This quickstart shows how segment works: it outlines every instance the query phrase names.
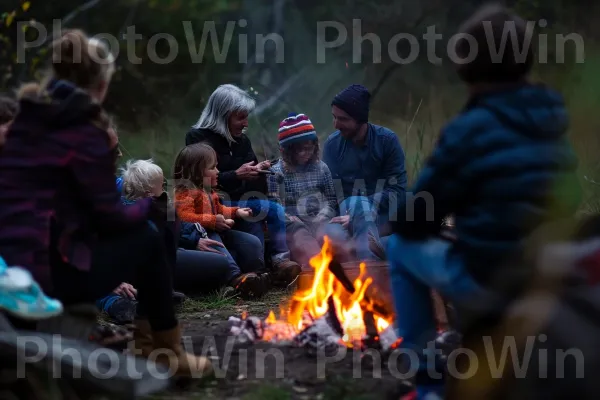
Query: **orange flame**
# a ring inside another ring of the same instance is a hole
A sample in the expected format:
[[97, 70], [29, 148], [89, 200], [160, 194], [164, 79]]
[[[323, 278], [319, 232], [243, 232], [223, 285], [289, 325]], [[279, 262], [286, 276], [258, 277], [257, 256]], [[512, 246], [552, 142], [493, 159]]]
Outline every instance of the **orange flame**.
[[[272, 310], [265, 322], [269, 327], [263, 339], [268, 340], [275, 338], [291, 339], [294, 335], [311, 324], [313, 320], [325, 315], [328, 310], [328, 299], [331, 298], [344, 333], [343, 340], [346, 345], [351, 347], [361, 340], [366, 334], [366, 328], [364, 324], [364, 310], [373, 311], [371, 305], [365, 302], [365, 292], [372, 283], [372, 278], [368, 277], [365, 280], [366, 268], [364, 263], [360, 263], [360, 274], [354, 281], [354, 293], [350, 294], [328, 268], [333, 258], [329, 238], [325, 237], [321, 252], [310, 260], [310, 264], [314, 271], [314, 277], [311, 286], [303, 290], [298, 290], [293, 296], [287, 310], [283, 309], [277, 321]], [[390, 321], [374, 313], [375, 326], [379, 333], [390, 325]]]

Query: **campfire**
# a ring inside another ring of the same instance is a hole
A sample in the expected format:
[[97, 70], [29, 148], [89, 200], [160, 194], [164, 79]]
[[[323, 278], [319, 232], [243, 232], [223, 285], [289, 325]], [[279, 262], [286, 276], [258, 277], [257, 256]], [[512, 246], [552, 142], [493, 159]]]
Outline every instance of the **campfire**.
[[265, 320], [252, 316], [230, 317], [232, 324], [231, 333], [246, 341], [254, 341], [258, 340], [317, 347], [335, 345], [357, 348], [374, 347], [388, 349], [397, 345], [400, 341], [395, 335], [393, 327], [394, 314], [386, 303], [373, 297], [376, 289], [373, 285], [373, 278], [368, 276], [365, 263], [360, 263], [360, 274], [353, 282], [347, 277], [341, 264], [337, 262], [329, 238], [325, 237], [321, 252], [309, 261], [315, 272], [303, 276], [297, 289], [288, 304], [283, 305], [277, 313], [272, 309]]

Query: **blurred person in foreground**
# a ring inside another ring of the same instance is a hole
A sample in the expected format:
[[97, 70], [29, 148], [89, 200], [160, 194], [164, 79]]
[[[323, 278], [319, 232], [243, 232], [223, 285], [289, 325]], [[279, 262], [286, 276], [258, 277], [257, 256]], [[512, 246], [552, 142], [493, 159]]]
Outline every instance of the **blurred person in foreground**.
[[[477, 50], [470, 48], [470, 41], [462, 40], [457, 43], [456, 54], [463, 60], [471, 56], [472, 61], [457, 65], [458, 76], [467, 86], [468, 100], [463, 110], [443, 128], [438, 142], [411, 191], [415, 193], [429, 193], [435, 204], [427, 201], [427, 197], [416, 197], [413, 204], [406, 203], [399, 208], [398, 215], [405, 216], [407, 210], [414, 210], [413, 218], [395, 218], [394, 233], [387, 246], [399, 337], [403, 338], [402, 347], [416, 351], [420, 358], [415, 377], [418, 399], [430, 395], [443, 397], [444, 383], [447, 373], [443, 362], [438, 362], [438, 357], [427, 357], [426, 346], [436, 335], [430, 288], [456, 304], [485, 307], [496, 302], [498, 293], [491, 286], [504, 272], [504, 267], [522, 252], [522, 242], [541, 224], [560, 218], [573, 217], [580, 200], [575, 175], [578, 162], [566, 135], [568, 123], [567, 111], [560, 94], [545, 86], [532, 83], [528, 78], [534, 59], [533, 49], [529, 48], [524, 56], [514, 52], [531, 40], [524, 20], [500, 6], [488, 5], [479, 10], [461, 26], [459, 33], [470, 35], [477, 44]], [[449, 242], [439, 237], [442, 220], [450, 214], [454, 216], [456, 240]], [[488, 42], [493, 42], [497, 49], [504, 46], [500, 59], [492, 58]], [[513, 23], [516, 35], [502, 33]], [[431, 373], [434, 367], [441, 371], [441, 379]]]
[[[115, 183], [115, 162], [118, 152], [115, 134], [109, 132], [109, 121], [103, 106], [115, 69], [115, 58], [105, 43], [89, 37], [81, 30], [66, 30], [52, 42], [52, 65], [42, 81], [22, 86], [19, 95], [19, 112], [10, 126], [0, 159], [0, 252], [8, 265], [20, 266], [28, 270], [44, 291], [67, 306], [84, 303], [92, 303], [124, 281], [123, 275], [134, 274], [139, 298], [138, 313], [145, 317], [136, 324], [134, 346], [147, 358], [154, 352], [157, 363], [168, 364], [176, 375], [191, 376], [196, 372], [207, 375], [213, 372], [211, 360], [186, 353], [181, 344], [181, 328], [174, 310], [172, 282], [164, 240], [148, 221], [156, 223], [166, 220], [166, 196], [145, 198], [130, 206], [122, 205]], [[92, 264], [92, 247], [105, 234], [128, 244], [123, 248], [109, 252], [112, 259], [100, 266]], [[115, 260], [127, 260], [117, 267]]]

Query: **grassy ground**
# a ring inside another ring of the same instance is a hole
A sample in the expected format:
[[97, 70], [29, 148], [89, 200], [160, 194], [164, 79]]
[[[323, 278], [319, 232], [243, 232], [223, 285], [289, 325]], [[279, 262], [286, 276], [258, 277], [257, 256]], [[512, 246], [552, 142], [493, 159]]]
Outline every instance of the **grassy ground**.
[[240, 315], [245, 311], [250, 315], [254, 315], [260, 317], [266, 317], [270, 310], [277, 312], [281, 303], [288, 299], [289, 295], [285, 290], [271, 290], [262, 299], [255, 301], [244, 301], [236, 297], [232, 297], [225, 292], [217, 292], [201, 297], [187, 299], [181, 307], [181, 318], [185, 320], [191, 320], [199, 318], [211, 318], [217, 315]]

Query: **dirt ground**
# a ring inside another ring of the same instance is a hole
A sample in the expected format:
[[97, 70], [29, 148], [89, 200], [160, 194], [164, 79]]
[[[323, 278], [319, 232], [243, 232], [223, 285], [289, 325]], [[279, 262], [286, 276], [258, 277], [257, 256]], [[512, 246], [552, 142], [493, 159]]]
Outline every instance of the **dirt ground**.
[[239, 316], [245, 311], [250, 315], [265, 318], [270, 310], [278, 310], [280, 305], [287, 299], [288, 293], [281, 291], [273, 291], [259, 301], [245, 301], [222, 297], [218, 294], [209, 297], [189, 300], [182, 306], [181, 317], [184, 328], [184, 343], [191, 343], [196, 354], [203, 354], [211, 357], [217, 371], [215, 379], [205, 382], [193, 382], [183, 388], [177, 388], [153, 399], [229, 399], [252, 400], [317, 399], [325, 400], [344, 399], [398, 399], [401, 392], [406, 389], [392, 362], [380, 361], [369, 355], [364, 356], [349, 349], [326, 355], [318, 355], [304, 348], [262, 342], [244, 345], [236, 344], [229, 334], [228, 317]]

